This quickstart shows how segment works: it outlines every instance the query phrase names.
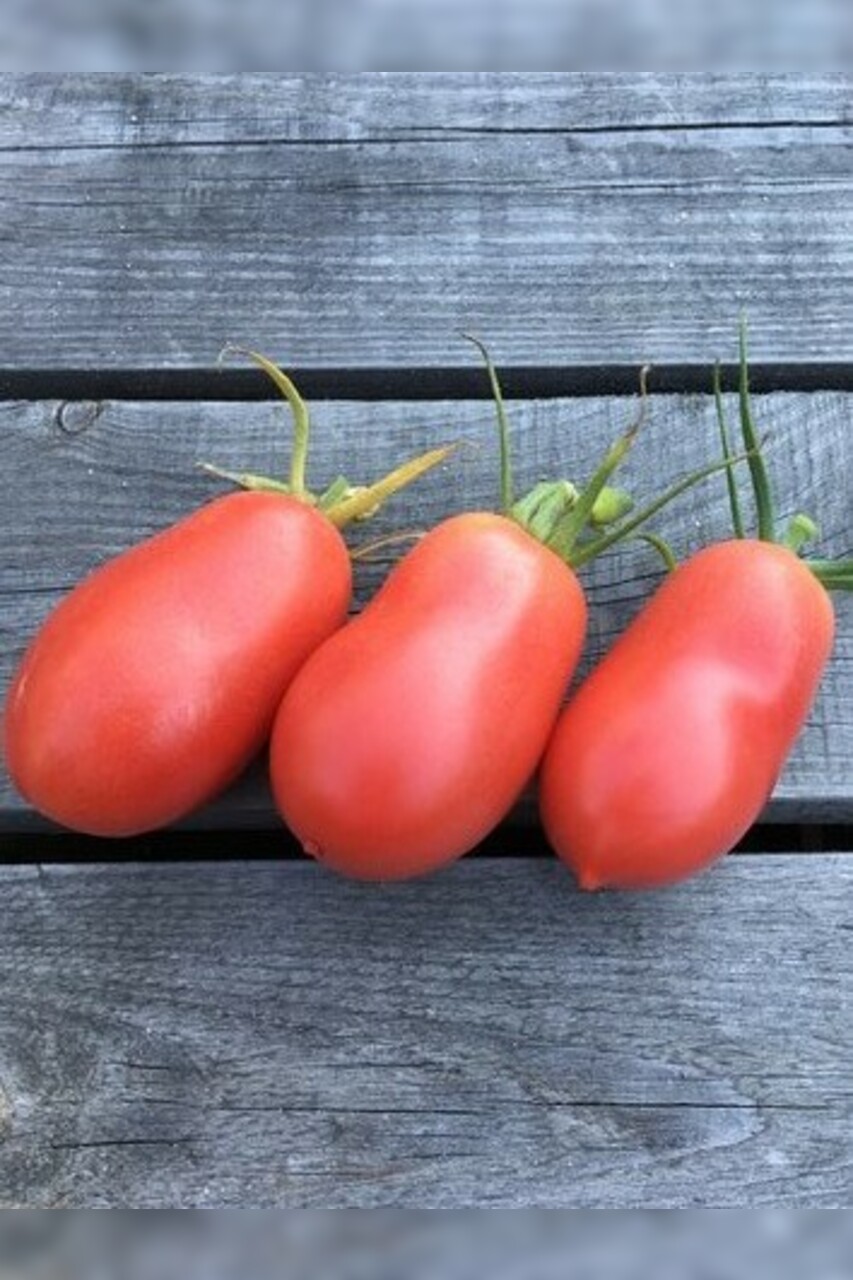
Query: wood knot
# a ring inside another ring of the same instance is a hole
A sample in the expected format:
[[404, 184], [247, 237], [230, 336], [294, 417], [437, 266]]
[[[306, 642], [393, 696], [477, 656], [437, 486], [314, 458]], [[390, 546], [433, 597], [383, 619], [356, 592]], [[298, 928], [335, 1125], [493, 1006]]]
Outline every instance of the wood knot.
[[63, 401], [58, 406], [55, 413], [55, 423], [58, 429], [66, 435], [75, 436], [82, 433], [95, 423], [101, 412], [102, 406], [100, 402], [86, 401]]

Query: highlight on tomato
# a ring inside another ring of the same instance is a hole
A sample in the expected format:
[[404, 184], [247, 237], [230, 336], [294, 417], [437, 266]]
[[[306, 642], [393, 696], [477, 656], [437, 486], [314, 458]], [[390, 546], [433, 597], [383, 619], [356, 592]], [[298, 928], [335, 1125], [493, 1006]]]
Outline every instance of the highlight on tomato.
[[584, 594], [574, 570], [608, 547], [634, 534], [667, 500], [697, 480], [691, 476], [644, 510], [629, 514], [630, 499], [607, 482], [634, 442], [639, 421], [618, 439], [581, 491], [565, 480], [543, 481], [522, 499], [514, 499], [507, 422], [497, 375], [484, 347], [475, 339], [485, 361], [496, 406], [501, 455], [501, 510], [454, 515], [431, 530], [399, 563], [362, 613], [315, 651], [285, 694], [271, 737], [270, 765], [273, 794], [284, 819], [308, 853], [337, 871], [363, 879], [398, 880], [433, 871], [473, 848], [500, 822], [535, 772], [581, 650], [588, 616]]
[[[585, 890], [606, 887], [634, 889], [668, 885], [699, 871], [730, 851], [760, 814], [813, 702], [833, 644], [834, 614], [828, 590], [853, 590], [853, 561], [802, 560], [799, 554], [805, 541], [817, 534], [813, 520], [798, 514], [779, 537], [770, 484], [750, 407], [745, 325], [741, 326], [739, 393], [740, 427], [750, 471], [757, 517], [757, 537], [746, 537], [737, 487], [731, 467], [726, 468], [734, 538], [700, 551], [674, 570], [574, 696], [558, 721], [543, 760], [539, 783], [540, 812], [549, 841]], [[713, 384], [725, 460], [732, 460], [717, 367]]]
[[368, 487], [352, 487], [341, 477], [317, 497], [306, 486], [309, 413], [291, 380], [264, 356], [247, 354], [268, 373], [290, 404], [296, 426], [289, 480], [208, 470], [239, 483], [245, 491], [217, 498], [164, 531], [110, 560], [71, 591], [48, 617], [25, 654], [6, 698], [3, 730], [5, 763], [18, 790], [35, 808], [58, 823], [89, 835], [124, 836], [159, 828], [189, 813], [227, 786], [263, 746], [283, 693], [309, 654], [345, 621], [351, 594], [351, 560], [340, 532], [447, 456], [449, 449], [437, 449], [406, 463]]

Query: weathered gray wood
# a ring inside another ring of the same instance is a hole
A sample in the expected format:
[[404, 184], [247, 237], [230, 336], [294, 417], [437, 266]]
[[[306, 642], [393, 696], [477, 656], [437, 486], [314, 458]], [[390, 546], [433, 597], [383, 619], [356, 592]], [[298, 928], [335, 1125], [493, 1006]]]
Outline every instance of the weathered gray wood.
[[753, 318], [755, 359], [789, 362], [849, 361], [853, 355], [853, 316], [848, 285], [853, 229], [849, 132], [853, 111], [850, 76], [311, 75], [293, 76], [7, 76], [0, 85], [0, 327], [4, 368], [211, 367], [222, 341], [238, 340], [277, 350], [295, 365], [400, 367], [465, 363], [454, 332], [462, 324], [487, 332], [503, 362], [536, 366], [706, 361], [730, 351], [733, 317], [744, 304]]
[[35, 150], [148, 144], [169, 147], [231, 143], [365, 143], [403, 131], [416, 137], [438, 130], [493, 131], [597, 131], [789, 125], [793, 122], [818, 128], [850, 124], [850, 77], [845, 74], [630, 74], [588, 73], [577, 75], [514, 72], [478, 74], [314, 74], [71, 74], [29, 73], [3, 76], [0, 82], [0, 116], [3, 122], [3, 148]]
[[[4, 458], [5, 494], [0, 509], [0, 686], [4, 692], [25, 644], [52, 606], [76, 581], [104, 559], [182, 515], [221, 489], [193, 465], [202, 458], [233, 468], [282, 471], [290, 428], [285, 407], [266, 403], [113, 403], [95, 404], [0, 403], [0, 452]], [[496, 504], [496, 465], [491, 406], [479, 403], [365, 404], [349, 402], [315, 405], [312, 475], [321, 486], [342, 469], [371, 479], [401, 458], [452, 438], [466, 444], [455, 460], [394, 501], [370, 528], [354, 535], [358, 542], [398, 528], [427, 527], [450, 512]], [[768, 455], [776, 480], [780, 510], [787, 515], [802, 508], [819, 513], [823, 531], [820, 554], [840, 555], [852, 550], [850, 477], [853, 472], [853, 394], [759, 396], [755, 404], [758, 423], [771, 437]], [[845, 821], [853, 817], [850, 762], [853, 751], [853, 617], [849, 598], [840, 598], [837, 646], [822, 692], [769, 811], [770, 818]], [[512, 403], [518, 486], [564, 473], [582, 479], [636, 411], [630, 400], [613, 398]], [[717, 444], [710, 397], [652, 397], [646, 426], [621, 477], [638, 494], [658, 492], [672, 479], [714, 457]], [[591, 605], [585, 672], [621, 630], [660, 578], [658, 562], [647, 548], [634, 545], [608, 556], [583, 571]], [[728, 521], [724, 482], [717, 476], [674, 505], [655, 525], [683, 552], [726, 534]], [[233, 792], [190, 822], [207, 826], [267, 826], [275, 820], [261, 768]], [[40, 823], [17, 799], [4, 773], [0, 782], [0, 824], [9, 829]], [[366, 600], [388, 570], [390, 554], [380, 564], [357, 567], [358, 600]]]
[[573, 1206], [651, 1205], [848, 1205], [853, 1195], [853, 1100], [851, 1096], [853, 863], [849, 856], [777, 857], [739, 856], [679, 889], [650, 895], [578, 895], [561, 866], [545, 861], [468, 862], [420, 884], [382, 889], [346, 884], [307, 864], [3, 869], [0, 914], [0, 1076], [3, 1111], [0, 1151], [0, 1200], [4, 1205]]

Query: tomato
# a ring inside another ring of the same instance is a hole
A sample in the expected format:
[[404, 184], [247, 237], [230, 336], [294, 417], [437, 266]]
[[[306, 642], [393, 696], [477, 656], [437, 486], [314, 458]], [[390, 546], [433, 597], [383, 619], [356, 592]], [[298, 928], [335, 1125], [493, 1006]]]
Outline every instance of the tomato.
[[315, 651], [293, 682], [276, 717], [271, 744], [271, 781], [280, 812], [309, 853], [338, 870], [360, 878], [390, 880], [426, 873], [456, 858], [478, 843], [507, 812], [536, 768], [582, 645], [587, 615], [583, 592], [571, 568], [511, 519], [496, 514], [470, 513], [447, 520], [430, 532], [397, 566], [362, 614]]
[[811, 705], [833, 644], [834, 616], [830, 598], [809, 566], [783, 545], [739, 538], [710, 547], [693, 556], [668, 579], [576, 694], [558, 721], [542, 765], [539, 788], [541, 815], [549, 840], [585, 889], [607, 886], [637, 888], [668, 884], [699, 870], [728, 851], [760, 814]]
[[338, 529], [373, 512], [382, 502], [448, 456], [449, 449], [437, 449], [404, 463], [368, 487], [353, 487], [341, 476], [318, 498], [306, 490], [305, 475], [309, 434], [308, 410], [290, 379], [264, 356], [246, 352], [270, 377], [289, 402], [295, 421], [289, 482], [207, 468], [251, 491], [219, 498], [158, 535], [108, 562], [70, 593], [48, 619], [24, 658], [7, 697], [4, 721], [4, 752], [9, 771], [21, 794], [48, 817], [84, 833], [108, 836], [132, 835], [164, 825], [194, 810], [231, 782], [265, 742], [282, 695], [306, 656], [344, 622], [351, 594], [351, 559]]
[[8, 696], [4, 723], [6, 763], [16, 786], [34, 806], [60, 823], [86, 833], [113, 836], [134, 834], [163, 825], [199, 806], [232, 780], [264, 743], [277, 706], [291, 678], [311, 651], [344, 622], [351, 591], [350, 561], [344, 541], [332, 523], [317, 510], [290, 497], [258, 492], [225, 495], [98, 569], [67, 596], [48, 619], [25, 656]]
[[[517, 502], [513, 498], [508, 427], [498, 378], [485, 347], [472, 338], [485, 359], [498, 417], [502, 514], [475, 512], [450, 518], [431, 531], [399, 564], [365, 612], [314, 652], [287, 692], [274, 724], [270, 753], [272, 790], [283, 817], [307, 852], [336, 870], [368, 880], [401, 879], [433, 871], [470, 850], [501, 820], [534, 774], [583, 644], [587, 614], [585, 597], [573, 569], [627, 536], [695, 477], [627, 521], [630, 497], [606, 483], [632, 445], [640, 419], [616, 440], [581, 491], [566, 480], [543, 480]], [[645, 369], [639, 384], [645, 406]]]

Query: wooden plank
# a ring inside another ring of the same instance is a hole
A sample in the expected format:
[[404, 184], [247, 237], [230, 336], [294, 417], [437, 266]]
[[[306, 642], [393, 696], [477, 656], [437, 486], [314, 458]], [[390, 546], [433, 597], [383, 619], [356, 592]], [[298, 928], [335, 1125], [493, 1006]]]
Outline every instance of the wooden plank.
[[647, 895], [578, 895], [562, 867], [547, 861], [468, 862], [418, 885], [373, 888], [345, 883], [308, 864], [3, 869], [0, 956], [1, 1203], [8, 1205], [558, 1206], [844, 1206], [853, 1196], [853, 1103], [851, 1099], [853, 862], [848, 855], [780, 856], [736, 857], [679, 889]]
[[[5, 689], [27, 639], [63, 592], [102, 560], [170, 522], [220, 490], [193, 465], [203, 458], [231, 468], [281, 471], [289, 428], [285, 407], [268, 403], [106, 403], [94, 405], [45, 402], [0, 404], [0, 442], [8, 488], [0, 513], [0, 688]], [[359, 540], [398, 528], [427, 527], [451, 511], [494, 506], [497, 486], [491, 407], [483, 403], [335, 403], [316, 404], [312, 474], [320, 485], [357, 460], [359, 478], [372, 478], [403, 457], [450, 438], [469, 443], [458, 458], [395, 502]], [[787, 516], [802, 508], [821, 514], [821, 554], [840, 555], [852, 550], [849, 477], [853, 472], [853, 394], [758, 396], [757, 421], [771, 437], [769, 456], [777, 480], [779, 510]], [[849, 597], [838, 599], [839, 626], [835, 654], [814, 711], [779, 786], [767, 816], [780, 820], [849, 821], [853, 815], [850, 766], [853, 744], [853, 612]], [[519, 487], [563, 472], [582, 479], [636, 409], [628, 399], [594, 399], [517, 402], [511, 405]], [[717, 446], [712, 407], [708, 396], [651, 398], [648, 421], [622, 477], [637, 494], [657, 492], [671, 479], [713, 458]], [[585, 672], [619, 633], [661, 576], [649, 549], [631, 545], [583, 571], [592, 608]], [[683, 552], [727, 534], [725, 486], [718, 476], [672, 507], [656, 526]], [[265, 827], [275, 821], [261, 767], [226, 797], [191, 820], [191, 825]], [[3, 777], [0, 783], [0, 825], [16, 829], [39, 824]], [[388, 569], [388, 561], [357, 569], [358, 600], [367, 600]], [[529, 805], [515, 816], [528, 822], [533, 814]]]
[[581, 132], [675, 128], [737, 128], [741, 125], [783, 125], [797, 122], [820, 128], [849, 123], [850, 79], [845, 73], [753, 73], [749, 74], [589, 73], [572, 76], [536, 72], [399, 74], [374, 73], [96, 74], [8, 73], [0, 83], [0, 113], [4, 120], [3, 149], [50, 150], [57, 147], [214, 145], [229, 142], [362, 142], [408, 130], [417, 136], [438, 129], [463, 129], [470, 133], [548, 130]]
[[298, 366], [403, 368], [465, 364], [455, 331], [470, 325], [489, 335], [507, 365], [542, 366], [705, 362], [730, 350], [734, 317], [744, 305], [753, 319], [756, 359], [784, 363], [850, 362], [853, 352], [850, 280], [853, 221], [849, 135], [853, 88], [849, 76], [547, 76], [505, 75], [92, 76], [68, 75], [6, 76], [0, 86], [0, 239], [15, 248], [0, 259], [0, 349], [5, 370], [145, 367], [211, 369], [221, 343], [232, 339], [283, 351]]
[[233, 142], [362, 143], [403, 130], [418, 137], [437, 130], [494, 131], [593, 131], [765, 127], [802, 123], [818, 129], [850, 123], [850, 78], [846, 73], [647, 74], [589, 73], [575, 75], [511, 72], [507, 73], [398, 73], [81, 74], [25, 73], [4, 75], [0, 84], [0, 116], [4, 122], [1, 150], [150, 146], [214, 145]]

